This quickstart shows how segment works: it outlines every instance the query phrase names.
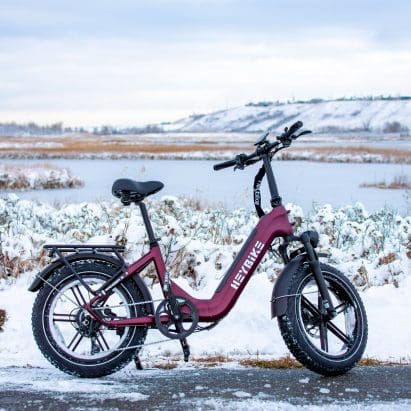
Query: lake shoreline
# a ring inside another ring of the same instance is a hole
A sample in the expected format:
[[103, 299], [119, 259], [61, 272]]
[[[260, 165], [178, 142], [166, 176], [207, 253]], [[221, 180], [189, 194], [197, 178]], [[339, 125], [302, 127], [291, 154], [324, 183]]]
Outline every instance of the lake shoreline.
[[[100, 153], [92, 152], [88, 153], [80, 152], [65, 153], [13, 152], [0, 153], [0, 159], [13, 160], [127, 160], [203, 160], [224, 161], [233, 158], [239, 152], [248, 150], [218, 151], [210, 151], [201, 150], [197, 151], [163, 152], [150, 153], [150, 152], [131, 153], [119, 152], [104, 152]], [[305, 161], [325, 163], [347, 163], [360, 164], [364, 163], [381, 164], [411, 164], [411, 151], [404, 150], [384, 149], [375, 149], [358, 147], [347, 147], [343, 150], [336, 147], [325, 147], [311, 148], [301, 148], [280, 153], [275, 158], [276, 161]]]

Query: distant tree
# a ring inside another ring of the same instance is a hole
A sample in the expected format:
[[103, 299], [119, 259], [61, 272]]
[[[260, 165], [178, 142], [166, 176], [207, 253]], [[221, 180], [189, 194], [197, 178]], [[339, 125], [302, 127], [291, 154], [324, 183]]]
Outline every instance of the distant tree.
[[408, 127], [407, 127], [403, 125], [399, 122], [398, 121], [395, 121], [391, 122], [387, 122], [384, 124], [383, 131], [385, 133], [408, 133], [409, 131]]

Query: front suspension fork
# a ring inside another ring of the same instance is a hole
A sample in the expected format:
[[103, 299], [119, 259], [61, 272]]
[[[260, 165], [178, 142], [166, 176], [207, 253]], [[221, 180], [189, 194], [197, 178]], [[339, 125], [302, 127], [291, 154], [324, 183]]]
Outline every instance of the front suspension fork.
[[300, 237], [292, 236], [285, 238], [285, 242], [279, 247], [279, 251], [285, 263], [289, 263], [290, 259], [287, 253], [287, 249], [289, 242], [298, 241], [302, 243], [307, 257], [307, 261], [314, 275], [314, 277], [318, 286], [322, 301], [321, 314], [331, 319], [337, 315], [331, 299], [324, 277], [322, 273], [317, 253], [315, 251], [318, 241], [318, 233], [311, 231], [306, 231]]
[[331, 318], [334, 318], [336, 314], [323, 274], [321, 270], [320, 263], [311, 241], [311, 237], [309, 232], [305, 232], [300, 236], [300, 240], [302, 243], [306, 252], [307, 257], [307, 261], [313, 273], [319, 289], [322, 301], [322, 314], [327, 316]]

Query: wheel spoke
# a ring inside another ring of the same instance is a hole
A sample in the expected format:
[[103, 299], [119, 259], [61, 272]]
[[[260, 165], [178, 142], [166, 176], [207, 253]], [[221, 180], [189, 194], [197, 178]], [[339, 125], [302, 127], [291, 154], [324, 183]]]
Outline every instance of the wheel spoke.
[[305, 308], [314, 316], [321, 316], [321, 314], [318, 308], [310, 301], [304, 296], [302, 294], [302, 301], [304, 308]]
[[[324, 327], [334, 334], [338, 338], [347, 345], [351, 345], [351, 339], [331, 321], [326, 321]], [[310, 301], [306, 297], [302, 296], [302, 300], [304, 308], [306, 308], [312, 315], [317, 316], [321, 316], [321, 314], [317, 307]], [[320, 334], [321, 348], [324, 349], [323, 347], [328, 346], [328, 339], [326, 335], [327, 331], [321, 328], [323, 328], [320, 324]], [[342, 303], [337, 307], [341, 307]], [[344, 305], [345, 307], [345, 302]]]
[[[97, 335], [96, 336], [97, 341], [100, 346], [100, 347], [104, 352], [105, 348], [103, 347], [103, 343], [106, 348], [106, 350], [110, 350], [110, 347], [107, 342], [102, 332], [99, 330]], [[102, 341], [100, 343], [100, 340], [98, 336], [100, 336]]]
[[[73, 338], [67, 347], [67, 348], [72, 350], [74, 352], [83, 338], [83, 336], [77, 331]], [[72, 344], [74, 344], [73, 346], [72, 348]]]
[[329, 330], [331, 332], [338, 338], [345, 343], [345, 344], [350, 345], [352, 341], [351, 340], [347, 335], [336, 326], [333, 322], [329, 321], [327, 321], [326, 324], [326, 326]]
[[56, 322], [74, 322], [76, 317], [70, 314], [64, 314], [54, 313], [53, 316], [53, 321]]
[[342, 302], [342, 303], [335, 307], [335, 312], [336, 310], [337, 315], [343, 312], [347, 309], [347, 304], [346, 302]]
[[75, 286], [71, 288], [71, 290], [79, 306], [82, 306], [86, 304], [86, 301], [78, 285], [75, 285]]

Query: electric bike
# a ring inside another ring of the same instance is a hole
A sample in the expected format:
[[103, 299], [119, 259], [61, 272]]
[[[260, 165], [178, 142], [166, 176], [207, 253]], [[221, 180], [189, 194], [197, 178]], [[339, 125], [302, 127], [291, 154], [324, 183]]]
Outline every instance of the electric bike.
[[[277, 152], [289, 146], [300, 136], [311, 132], [307, 130], [297, 134], [303, 123], [298, 121], [270, 142], [271, 131], [264, 133], [255, 144], [255, 150], [250, 154], [240, 154], [230, 160], [214, 165], [214, 171], [232, 167], [240, 170], [258, 162], [263, 162], [254, 180], [254, 204], [260, 219], [240, 250], [210, 299], [196, 299], [171, 280], [143, 199], [162, 190], [163, 184], [158, 181], [140, 182], [125, 178], [116, 180], [112, 187], [112, 194], [120, 200], [125, 207], [135, 204], [139, 207], [147, 234], [149, 245], [147, 253], [137, 261], [127, 264], [122, 256], [126, 248], [115, 245], [74, 245], [54, 244], [43, 246], [55, 260], [36, 276], [29, 290], [37, 293], [32, 312], [32, 326], [35, 339], [42, 353], [54, 366], [67, 373], [82, 377], [100, 377], [117, 371], [133, 360], [139, 365], [138, 353], [144, 345], [148, 329], [155, 329], [168, 338], [180, 341], [186, 362], [191, 352], [186, 339], [193, 333], [211, 329], [231, 310], [267, 251], [275, 251], [286, 265], [274, 284], [271, 302], [271, 315], [277, 318], [283, 339], [296, 359], [309, 369], [324, 375], [337, 375], [347, 372], [359, 361], [365, 349], [367, 338], [367, 321], [364, 306], [354, 286], [340, 271], [319, 260], [326, 256], [316, 251], [319, 241], [318, 233], [309, 230], [296, 236], [279, 195], [271, 161]], [[150, 264], [154, 265], [165, 298], [155, 305], [148, 288], [139, 274]], [[266, 214], [261, 206], [261, 182], [266, 174], [272, 210]], [[273, 250], [273, 241], [279, 238], [281, 244]]]

